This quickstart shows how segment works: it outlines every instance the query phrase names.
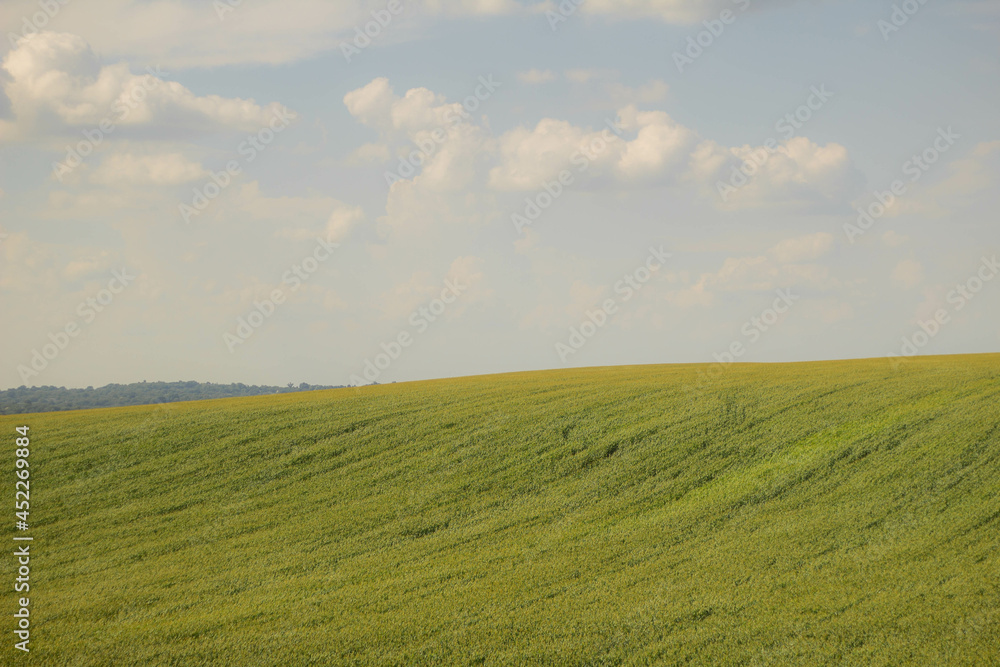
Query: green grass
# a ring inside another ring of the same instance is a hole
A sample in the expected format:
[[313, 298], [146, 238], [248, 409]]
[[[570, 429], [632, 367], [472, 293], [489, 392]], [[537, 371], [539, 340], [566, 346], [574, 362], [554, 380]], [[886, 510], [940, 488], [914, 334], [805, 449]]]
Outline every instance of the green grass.
[[[919, 358], [895, 370], [884, 360], [775, 365], [734, 365], [692, 394], [701, 366], [650, 366], [526, 373], [244, 399], [0, 418], [0, 432], [8, 434], [2, 470], [12, 471], [14, 426], [28, 424], [32, 439], [32, 654], [17, 657], [11, 645], [15, 596], [3, 583], [4, 655], [29, 665], [549, 664], [554, 665], [982, 665], [1000, 661], [1000, 355]], [[10, 556], [3, 572], [13, 581]]]

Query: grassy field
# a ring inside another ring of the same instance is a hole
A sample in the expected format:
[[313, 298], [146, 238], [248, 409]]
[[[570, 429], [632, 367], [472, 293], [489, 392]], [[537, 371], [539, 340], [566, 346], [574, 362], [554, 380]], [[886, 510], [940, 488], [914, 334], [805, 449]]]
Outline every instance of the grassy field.
[[[1000, 355], [919, 358], [895, 370], [884, 360], [775, 365], [735, 365], [706, 381], [706, 366], [650, 366], [526, 373], [209, 402], [0, 418], [0, 432], [7, 434], [3, 465], [13, 497], [14, 427], [27, 424], [32, 438], [32, 653], [13, 655], [15, 594], [3, 582], [4, 664], [71, 665], [542, 664], [559, 665], [1000, 665]], [[2, 571], [13, 582], [13, 557], [7, 556]], [[3, 538], [12, 545], [13, 506]]]

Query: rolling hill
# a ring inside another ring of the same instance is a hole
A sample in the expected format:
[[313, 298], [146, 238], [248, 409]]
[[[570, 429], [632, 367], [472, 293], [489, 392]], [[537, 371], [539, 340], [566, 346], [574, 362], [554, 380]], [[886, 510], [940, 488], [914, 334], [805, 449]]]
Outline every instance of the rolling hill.
[[[895, 369], [885, 360], [728, 366], [668, 365], [537, 372], [166, 405], [1, 417], [6, 471], [13, 471], [15, 426], [31, 428], [32, 665], [458, 664], [637, 665], [980, 665], [1000, 664], [1000, 355], [915, 358]], [[4, 583], [3, 608], [15, 609], [17, 595]]]

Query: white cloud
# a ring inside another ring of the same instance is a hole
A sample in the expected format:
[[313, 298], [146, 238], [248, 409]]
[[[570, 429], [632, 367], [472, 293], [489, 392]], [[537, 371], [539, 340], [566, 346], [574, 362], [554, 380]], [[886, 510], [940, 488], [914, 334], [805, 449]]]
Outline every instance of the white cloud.
[[43, 32], [19, 40], [17, 48], [8, 53], [2, 64], [8, 79], [3, 86], [17, 121], [0, 126], [0, 138], [71, 127], [96, 127], [103, 121], [124, 126], [152, 125], [196, 129], [231, 129], [253, 131], [264, 126], [283, 109], [278, 103], [262, 107], [253, 101], [212, 95], [199, 97], [180, 84], [162, 79], [155, 70], [139, 75], [133, 74], [126, 63], [103, 65], [86, 41], [77, 35]]
[[493, 150], [491, 139], [485, 128], [472, 122], [471, 114], [459, 103], [448, 103], [444, 97], [425, 88], [410, 89], [401, 97], [394, 93], [387, 79], [379, 78], [345, 95], [344, 102], [349, 112], [362, 123], [379, 131], [381, 138], [380, 144], [370, 144], [364, 150], [371, 155], [379, 151], [394, 153], [409, 164], [414, 174], [405, 174], [398, 165], [393, 165], [391, 173], [398, 178], [409, 181], [415, 174], [425, 188], [447, 191], [458, 191], [467, 187], [478, 177], [479, 165]]
[[525, 11], [525, 6], [513, 0], [424, 0], [422, 7], [427, 13], [457, 16], [467, 15], [478, 16], [493, 16], [519, 13]]
[[589, 14], [625, 18], [655, 18], [671, 24], [690, 24], [713, 16], [717, 18], [720, 11], [728, 8], [736, 12], [738, 5], [744, 4], [720, 0], [587, 0], [582, 6], [582, 11]]
[[713, 294], [708, 288], [705, 282], [699, 282], [688, 287], [673, 289], [667, 292], [664, 297], [667, 302], [679, 308], [690, 308], [698, 306], [706, 307], [711, 306], [714, 300]]
[[99, 188], [76, 190], [58, 189], [50, 192], [46, 206], [37, 213], [38, 218], [56, 220], [106, 219], [112, 214], [139, 208], [148, 208], [149, 198], [144, 195], [115, 188]]
[[621, 111], [619, 115], [626, 130], [637, 131], [636, 139], [628, 141], [616, 167], [619, 174], [626, 180], [645, 180], [663, 176], [666, 171], [677, 172], [681, 167], [686, 167], [687, 159], [696, 137], [694, 132], [678, 124], [662, 111], [640, 112], [632, 106]]
[[566, 121], [548, 118], [542, 120], [531, 130], [522, 127], [509, 131], [500, 138], [500, 164], [490, 172], [490, 186], [499, 190], [535, 190], [557, 178], [560, 171], [569, 170], [579, 178], [584, 172], [589, 179], [606, 176], [623, 183], [640, 183], [658, 179], [672, 180], [686, 165], [688, 153], [696, 135], [692, 131], [677, 124], [664, 111], [639, 112], [633, 106], [620, 110], [621, 125], [623, 129], [636, 135], [632, 140], [621, 139], [608, 128], [590, 130], [575, 126]]
[[695, 151], [692, 171], [701, 181], [701, 185], [712, 192], [722, 208], [733, 210], [766, 206], [780, 206], [786, 208], [804, 208], [808, 207], [831, 208], [849, 201], [858, 191], [862, 183], [862, 177], [852, 163], [846, 148], [834, 142], [821, 147], [805, 137], [795, 137], [778, 145], [777, 150], [771, 153], [764, 147], [743, 146], [726, 149], [712, 142], [706, 142]]
[[956, 160], [948, 164], [949, 176], [932, 188], [929, 194], [932, 200], [943, 198], [960, 199], [968, 199], [988, 189], [993, 189], [1000, 174], [1000, 141], [978, 143], [968, 156]]
[[[401, 97], [394, 93], [388, 79], [379, 78], [343, 97], [346, 107], [357, 120], [381, 133], [381, 142], [364, 146], [355, 153], [380, 158], [388, 152], [413, 165], [415, 156], [422, 164], [399, 174], [404, 180], [420, 179], [427, 189], [463, 191], [478, 184], [481, 168], [488, 170], [487, 188], [506, 192], [538, 190], [558, 179], [561, 172], [569, 170], [577, 184], [585, 180], [589, 186], [627, 188], [654, 185], [684, 185], [726, 209], [780, 207], [800, 210], [812, 207], [826, 210], [847, 204], [861, 179], [844, 148], [838, 144], [818, 145], [800, 136], [781, 145], [724, 205], [719, 198], [718, 184], [758, 151], [749, 146], [727, 148], [698, 136], [697, 132], [674, 121], [665, 111], [639, 109], [632, 104], [618, 110], [618, 129], [610, 119], [606, 128], [585, 128], [557, 118], [543, 118], [532, 128], [520, 126], [495, 137], [487, 126], [475, 124], [459, 103], [448, 103], [444, 97], [424, 88], [413, 88]], [[665, 91], [665, 84], [654, 82], [649, 89], [659, 94]]]
[[[56, 30], [68, 30], [83, 37], [101, 53], [161, 65], [167, 68], [216, 67], [239, 64], [285, 64], [339, 49], [344, 40], [353, 38], [354, 30], [373, 20], [372, 11], [386, 11], [386, 0], [354, 0], [350, 2], [330, 2], [326, 0], [258, 0], [233, 7], [227, 3], [198, 0], [90, 0], [66, 3], [46, 27]], [[374, 43], [378, 44], [414, 38], [430, 22], [468, 17], [491, 17], [509, 15], [535, 15], [545, 11], [558, 11], [559, 1], [521, 2], [514, 0], [404, 0], [403, 11]], [[588, 0], [581, 5], [581, 12], [608, 19], [655, 19], [674, 24], [689, 24], [718, 15], [723, 8], [739, 10], [730, 0]], [[38, 0], [5, 0], [0, 5], [0, 23], [21, 34], [23, 18], [39, 12]], [[755, 0], [753, 9], [773, 1]]]
[[67, 264], [63, 271], [64, 276], [68, 279], [73, 281], [98, 275], [108, 273], [114, 266], [114, 260], [110, 252], [106, 251], [101, 251], [100, 253], [78, 258], [71, 261]]
[[[695, 282], [685, 274], [681, 284], [675, 287], [672, 302], [685, 305], [712, 304], [712, 294], [720, 292], [764, 292], [787, 288], [807, 288], [826, 291], [840, 287], [841, 283], [832, 276], [828, 267], [814, 263], [781, 263], [777, 258], [764, 255], [750, 255], [726, 258], [717, 271], [701, 274]], [[798, 258], [804, 260], [803, 250], [807, 254], [816, 254], [815, 248], [808, 250], [809, 242], [802, 240], [798, 249], [787, 246], [781, 250], [789, 252], [789, 257], [794, 257], [792, 250], [799, 251]], [[771, 251], [773, 256], [780, 245]], [[817, 243], [822, 248], [823, 240]]]
[[591, 175], [613, 164], [622, 149], [611, 144], [621, 143], [615, 136], [610, 143], [603, 137], [601, 131], [588, 131], [562, 120], [547, 118], [538, 122], [534, 129], [519, 127], [504, 134], [499, 140], [499, 165], [490, 171], [490, 186], [496, 189], [512, 191], [537, 189], [557, 177], [562, 170], [571, 170], [575, 173], [586, 167]]
[[718, 184], [729, 179], [731, 172], [755, 151], [749, 146], [728, 149], [710, 141], [700, 141], [696, 132], [677, 123], [664, 111], [640, 111], [633, 105], [619, 110], [618, 117], [625, 133], [621, 140], [604, 130], [588, 130], [558, 119], [544, 118], [532, 129], [516, 128], [499, 137], [500, 164], [490, 172], [490, 186], [500, 190], [537, 190], [553, 180], [564, 169], [584, 171], [591, 180], [603, 176], [623, 186], [686, 183], [693, 185], [703, 196], [728, 209], [771, 207], [800, 208], [828, 208], [847, 203], [860, 182], [860, 175], [852, 164], [845, 148], [836, 144], [819, 146], [804, 138], [794, 138], [769, 157], [765, 164], [723, 203], [719, 196]]
[[[71, 30], [84, 38], [102, 53], [159, 64], [167, 68], [212, 67], [245, 63], [286, 63], [340, 47], [340, 37], [349, 35], [355, 26], [371, 20], [370, 11], [385, 6], [385, 1], [329, 2], [322, 0], [264, 0], [232, 7], [227, 4], [188, 0], [160, 0], [153, 2], [138, 0], [89, 0], [85, 3], [68, 2], [47, 26], [52, 29]], [[35, 0], [6, 0], [0, 6], [0, 25], [16, 26], [20, 35], [21, 19], [39, 11]], [[219, 6], [225, 8], [220, 17]]]
[[913, 216], [946, 217], [955, 215], [956, 210], [987, 200], [997, 192], [994, 185], [1000, 177], [1000, 141], [977, 143], [969, 153], [948, 163], [943, 170], [947, 174], [943, 179], [933, 183], [909, 185], [910, 190], [903, 196], [897, 198], [886, 210], [886, 217]]
[[106, 158], [90, 177], [91, 182], [109, 186], [126, 184], [147, 185], [175, 185], [189, 182], [199, 179], [208, 173], [200, 163], [189, 161], [180, 153], [138, 156], [130, 154], [113, 154]]
[[344, 102], [350, 114], [362, 123], [377, 130], [387, 137], [402, 134], [412, 139], [417, 132], [447, 127], [470, 116], [460, 103], [447, 103], [444, 96], [423, 88], [412, 88], [401, 97], [396, 95], [387, 78], [377, 78], [365, 86], [345, 94]]
[[334, 198], [324, 196], [300, 197], [267, 197], [260, 192], [259, 183], [255, 181], [242, 186], [234, 200], [243, 214], [258, 219], [274, 221], [276, 227], [275, 236], [297, 240], [307, 240], [322, 237], [331, 242], [338, 242], [347, 238], [354, 227], [365, 218], [362, 208], [347, 205]]
[[778, 284], [779, 268], [766, 257], [762, 256], [750, 257], [727, 258], [718, 272], [713, 275], [708, 276], [708, 283], [718, 289], [729, 291], [764, 291], [776, 288]]
[[527, 71], [517, 73], [516, 77], [520, 82], [531, 85], [536, 85], [551, 82], [556, 79], [555, 73], [550, 70], [544, 70], [532, 69]]
[[374, 80], [365, 86], [350, 92], [344, 98], [344, 103], [350, 114], [364, 124], [384, 132], [399, 129], [394, 126], [393, 107], [398, 99], [393, 92], [389, 80], [383, 77]]

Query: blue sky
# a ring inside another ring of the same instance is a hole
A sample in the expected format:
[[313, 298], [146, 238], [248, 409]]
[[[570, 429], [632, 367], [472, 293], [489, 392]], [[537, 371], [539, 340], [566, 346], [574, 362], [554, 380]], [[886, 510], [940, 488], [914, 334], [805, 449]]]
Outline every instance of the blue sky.
[[[996, 351], [1000, 342], [1000, 280], [993, 280], [1000, 162], [1000, 7], [992, 2], [805, 2], [650, 0], [587, 0], [552, 28], [559, 5], [498, 0], [410, 1], [349, 63], [342, 49], [388, 2], [246, 1], [220, 14], [212, 3], [117, 0], [42, 3], [17, 0], [0, 6], [0, 191], [0, 306], [5, 314], [0, 385], [87, 385], [144, 380], [343, 384], [561, 367], [721, 360], [774, 361]], [[896, 182], [899, 194], [861, 231], [856, 219]], [[692, 38], [707, 46], [680, 70], [675, 62]], [[385, 176], [414, 154], [420, 163], [390, 186]], [[790, 137], [775, 124], [796, 112], [804, 119]], [[671, 256], [645, 276], [651, 247]], [[628, 298], [619, 281], [637, 273], [644, 279]], [[795, 295], [789, 307], [771, 313], [780, 293]], [[747, 184], [721, 194], [742, 167]], [[547, 204], [527, 223], [528, 201]], [[913, 157], [926, 153], [934, 162], [914, 169]], [[68, 148], [89, 153], [69, 165]]]

